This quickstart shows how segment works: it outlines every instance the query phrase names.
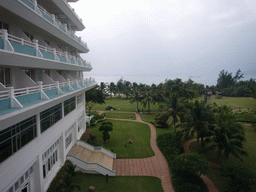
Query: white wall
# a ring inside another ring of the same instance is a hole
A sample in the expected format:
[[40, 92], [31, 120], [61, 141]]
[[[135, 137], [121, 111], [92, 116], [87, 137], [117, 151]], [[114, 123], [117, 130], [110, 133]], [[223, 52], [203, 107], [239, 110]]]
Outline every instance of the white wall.
[[[57, 172], [61, 165], [65, 162], [68, 151], [63, 143], [65, 142], [65, 131], [69, 129], [74, 124], [74, 136], [77, 129], [77, 119], [84, 113], [85, 107], [79, 107], [71, 112], [41, 134], [40, 127], [40, 123], [37, 123], [38, 134], [36, 138], [30, 142], [25, 146], [19, 150], [6, 160], [0, 164], [0, 191], [4, 191], [17, 180], [27, 167], [31, 166], [32, 163], [36, 162], [38, 163], [37, 170], [34, 171], [33, 185], [37, 185], [40, 181], [40, 179], [42, 183], [42, 159], [42, 155], [58, 138], [62, 138], [59, 147], [59, 154], [58, 165], [55, 164], [54, 169], [48, 174], [46, 179], [43, 180], [43, 184], [42, 191], [45, 191]], [[78, 138], [73, 138], [73, 142], [68, 149], [70, 149], [77, 139]], [[40, 113], [43, 110], [38, 109], [37, 116], [37, 120]], [[31, 117], [26, 115], [26, 113], [24, 113], [24, 119]], [[39, 189], [34, 189], [35, 192], [40, 191], [40, 186]], [[85, 131], [82, 129], [79, 134], [80, 135]], [[77, 95], [81, 95], [80, 91]]]

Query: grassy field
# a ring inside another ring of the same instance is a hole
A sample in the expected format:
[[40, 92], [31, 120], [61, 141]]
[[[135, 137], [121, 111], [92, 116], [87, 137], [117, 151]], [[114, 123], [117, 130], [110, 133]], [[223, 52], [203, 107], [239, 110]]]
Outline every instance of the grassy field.
[[[256, 175], [256, 142], [255, 137], [256, 139], [256, 133], [255, 129], [256, 127], [246, 126], [245, 127], [245, 135], [247, 140], [244, 143], [244, 148], [247, 152], [249, 156], [242, 156], [243, 160], [243, 164]], [[227, 179], [221, 176], [220, 172], [212, 170], [207, 176], [212, 180], [220, 192], [227, 188]], [[203, 154], [207, 160], [213, 162], [217, 163], [217, 150], [213, 151], [210, 151]], [[234, 162], [241, 163], [240, 161], [231, 154], [229, 158], [227, 159], [223, 157], [220, 160], [221, 163], [230, 162]], [[191, 151], [196, 152], [198, 152], [196, 142], [195, 142], [190, 145], [190, 147]], [[256, 191], [256, 187], [255, 185], [252, 191]]]
[[[121, 111], [132, 112], [136, 112], [137, 104], [135, 103], [131, 103], [130, 104], [129, 99], [121, 98], [113, 98], [111, 99], [105, 99], [105, 103], [103, 104], [96, 104], [92, 109], [92, 110], [105, 111], [107, 106], [111, 106], [117, 109], [114, 111]], [[151, 104], [151, 111], [157, 111], [158, 109], [158, 105], [156, 104]], [[139, 102], [139, 108], [141, 112], [142, 108], [143, 108], [144, 112], [147, 108], [143, 107]]]
[[[98, 145], [100, 145], [110, 150], [113, 148], [114, 153], [117, 153], [117, 158], [144, 158], [152, 156], [154, 156], [154, 153], [150, 145], [150, 130], [149, 126], [142, 123], [136, 122], [127, 121], [107, 120], [113, 123], [113, 131], [109, 132], [110, 136], [109, 142], [105, 143], [102, 142], [102, 132], [99, 131], [99, 127], [101, 123], [98, 123], [95, 127], [91, 127], [92, 131], [92, 134], [96, 136], [97, 137]], [[133, 144], [128, 144], [129, 139], [133, 140]], [[125, 147], [125, 143], [127, 143], [127, 147]]]
[[[73, 179], [73, 183], [81, 186], [81, 191], [85, 192], [89, 192], [89, 188], [90, 186], [94, 186], [95, 187], [95, 191], [102, 192], [136, 192], [138, 191], [143, 192], [147, 191], [148, 192], [163, 192], [161, 181], [160, 179], [156, 177], [138, 176], [120, 176], [110, 177], [108, 178], [108, 182], [106, 182], [106, 177], [102, 175], [85, 174], [81, 173], [77, 173]], [[76, 192], [79, 190], [74, 190], [74, 192]]]
[[107, 112], [105, 113], [104, 113], [106, 118], [110, 118], [125, 119], [130, 119], [132, 117], [133, 120], [136, 120], [136, 115], [133, 113], [124, 113], [118, 112], [120, 113], [115, 112], [117, 113], [113, 112]]
[[[229, 106], [233, 109], [246, 108], [256, 108], [256, 100], [248, 97], [224, 97], [221, 99], [215, 99], [215, 96], [213, 96], [211, 97], [211, 101], [212, 105], [214, 102], [218, 105], [225, 105]], [[202, 97], [198, 97], [199, 100], [201, 100], [204, 98]]]

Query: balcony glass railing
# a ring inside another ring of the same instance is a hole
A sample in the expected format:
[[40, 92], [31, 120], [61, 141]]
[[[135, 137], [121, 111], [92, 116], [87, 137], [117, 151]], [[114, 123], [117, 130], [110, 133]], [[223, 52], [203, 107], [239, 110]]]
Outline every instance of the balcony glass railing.
[[[16, 0], [21, 2], [24, 4], [34, 11], [36, 13], [46, 20], [59, 29], [67, 35], [73, 39], [88, 50], [87, 43], [86, 43], [80, 39], [82, 38], [77, 37], [74, 32], [68, 29], [66, 24], [62, 24], [55, 16], [54, 14], [51, 14], [45, 10], [42, 6], [38, 5], [37, 6], [36, 0], [35, 1], [29, 0]], [[81, 20], [67, 2], [64, 1], [76, 16]], [[40, 13], [38, 13], [38, 11], [35, 10], [39, 10]]]
[[[14, 52], [20, 53], [33, 56], [37, 56], [40, 58], [40, 53], [38, 56], [37, 52], [38, 51], [40, 52], [42, 57], [46, 59], [53, 60], [66, 63], [82, 66], [92, 69], [90, 62], [88, 62], [84, 60], [79, 57], [72, 56], [72, 55], [65, 52], [57, 51], [56, 49], [47, 47], [40, 45], [35, 41], [34, 42], [28, 41], [18, 37], [9, 34], [8, 35], [6, 30], [1, 30], [0, 28], [0, 49], [5, 49], [4, 45], [4, 41], [9, 41], [11, 46], [13, 47]], [[8, 39], [4, 39], [4, 37], [6, 38]]]

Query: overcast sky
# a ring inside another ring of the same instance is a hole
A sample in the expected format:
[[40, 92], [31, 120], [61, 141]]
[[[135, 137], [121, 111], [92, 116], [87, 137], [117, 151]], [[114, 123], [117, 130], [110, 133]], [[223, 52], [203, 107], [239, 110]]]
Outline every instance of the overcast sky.
[[83, 58], [92, 63], [93, 69], [89, 75], [102, 76], [100, 75], [121, 76], [162, 76], [164, 82], [164, 77], [171, 77], [168, 79], [173, 79], [177, 77], [193, 77], [196, 82], [196, 77], [204, 78], [211, 77], [212, 81], [203, 84], [216, 84], [219, 72], [223, 69], [234, 74], [239, 68], [247, 77], [256, 77], [256, 0], [131, 0], [127, 1], [119, 0], [95, 0], [91, 1], [81, 0], [76, 3], [70, 3], [77, 13], [82, 19], [86, 29], [77, 33], [83, 40], [87, 42], [90, 52], [86, 54], [81, 54]]

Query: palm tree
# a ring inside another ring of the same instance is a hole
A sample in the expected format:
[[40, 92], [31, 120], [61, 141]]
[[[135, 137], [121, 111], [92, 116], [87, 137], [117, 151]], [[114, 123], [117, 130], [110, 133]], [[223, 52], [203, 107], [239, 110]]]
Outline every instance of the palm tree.
[[145, 88], [148, 90], [144, 92], [144, 95], [142, 101], [144, 107], [148, 106], [148, 113], [150, 113], [150, 104], [153, 100], [152, 95], [151, 97], [151, 92], [149, 87]]
[[164, 98], [165, 104], [165, 108], [167, 111], [167, 113], [172, 119], [175, 132], [176, 134], [176, 124], [180, 118], [184, 113], [184, 107], [177, 93], [172, 93], [168, 98], [166, 97]]
[[188, 111], [186, 115], [186, 120], [185, 127], [182, 131], [186, 132], [185, 137], [185, 138], [189, 136], [189, 135], [193, 135], [196, 131], [197, 135], [197, 142], [199, 148], [199, 138], [201, 138], [201, 147], [203, 148], [204, 145], [203, 140], [204, 136], [206, 136], [209, 131], [208, 127], [211, 122], [213, 119], [213, 114], [210, 107], [206, 105], [204, 101], [199, 102], [198, 100], [194, 100], [196, 101], [193, 103], [188, 104], [187, 107]]
[[217, 115], [216, 119], [216, 123], [213, 128], [213, 135], [208, 138], [209, 141], [213, 141], [214, 143], [209, 146], [208, 149], [211, 149], [217, 147], [218, 149], [218, 161], [221, 156], [223, 151], [226, 158], [228, 158], [230, 153], [234, 155], [234, 156], [242, 161], [242, 160], [239, 155], [247, 155], [247, 153], [243, 150], [243, 146], [242, 142], [245, 141], [244, 133], [244, 129], [243, 125], [239, 122], [236, 121], [235, 116], [228, 110], [228, 107], [223, 107], [224, 109]]
[[112, 99], [112, 94], [115, 92], [116, 86], [114, 82], [111, 82], [108, 88], [110, 93]]

